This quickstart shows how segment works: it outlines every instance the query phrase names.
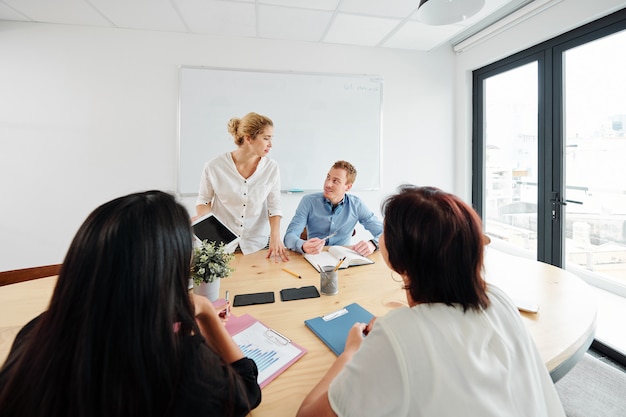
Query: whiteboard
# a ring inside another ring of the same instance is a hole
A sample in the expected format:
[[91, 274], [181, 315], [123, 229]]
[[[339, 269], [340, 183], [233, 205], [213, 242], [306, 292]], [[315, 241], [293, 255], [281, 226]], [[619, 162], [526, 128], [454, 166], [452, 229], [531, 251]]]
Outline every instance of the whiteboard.
[[352, 190], [372, 190], [380, 188], [380, 168], [382, 113], [382, 77], [371, 75], [347, 75], [259, 71], [203, 67], [181, 66], [180, 71], [178, 183], [178, 194], [183, 195], [197, 195], [203, 165], [219, 154], [237, 149], [227, 129], [227, 122], [234, 117], [241, 117], [252, 111], [269, 117], [274, 123], [273, 146], [268, 156], [278, 162], [281, 174], [281, 189], [288, 192], [321, 190], [327, 173], [334, 162], [341, 159], [351, 162], [357, 168], [357, 178]]

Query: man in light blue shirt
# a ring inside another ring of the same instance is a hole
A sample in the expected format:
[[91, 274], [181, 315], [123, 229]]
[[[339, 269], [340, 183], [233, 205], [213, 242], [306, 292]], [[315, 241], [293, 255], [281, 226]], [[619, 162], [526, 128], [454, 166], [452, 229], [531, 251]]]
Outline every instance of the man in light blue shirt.
[[[306, 195], [302, 198], [284, 236], [284, 243], [287, 248], [300, 253], [320, 253], [325, 245], [335, 245], [348, 246], [356, 224], [360, 223], [374, 238], [367, 241], [361, 241], [352, 246], [355, 251], [364, 256], [368, 256], [378, 248], [378, 239], [383, 230], [383, 224], [376, 216], [362, 201], [359, 197], [346, 193], [351, 189], [356, 178], [356, 170], [353, 165], [345, 161], [337, 161], [330, 169], [325, 180], [323, 192]], [[307, 231], [307, 239], [303, 240], [300, 236], [305, 227]]]

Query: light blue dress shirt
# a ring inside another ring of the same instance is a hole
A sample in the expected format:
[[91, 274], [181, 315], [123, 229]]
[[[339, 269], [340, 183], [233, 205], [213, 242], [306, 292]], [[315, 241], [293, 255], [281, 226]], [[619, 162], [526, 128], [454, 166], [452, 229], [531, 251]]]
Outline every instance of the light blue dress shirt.
[[320, 193], [307, 194], [302, 198], [288, 227], [284, 239], [284, 243], [286, 247], [296, 252], [303, 253], [302, 246], [305, 241], [299, 237], [306, 226], [308, 238], [323, 238], [336, 232], [334, 236], [328, 239], [324, 245], [330, 246], [335, 245], [349, 245], [356, 223], [362, 224], [365, 229], [371, 233], [377, 246], [379, 237], [383, 230], [383, 224], [376, 216], [362, 201], [359, 197], [349, 194], [345, 194], [343, 199], [334, 209], [332, 203]]

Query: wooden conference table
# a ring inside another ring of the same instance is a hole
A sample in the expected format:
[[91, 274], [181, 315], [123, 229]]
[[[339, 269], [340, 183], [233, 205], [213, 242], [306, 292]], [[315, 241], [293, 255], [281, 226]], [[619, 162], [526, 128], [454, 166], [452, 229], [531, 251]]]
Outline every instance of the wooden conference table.
[[[262, 404], [250, 414], [254, 416], [291, 416], [295, 414], [303, 398], [325, 373], [336, 356], [304, 325], [304, 320], [333, 312], [355, 301], [378, 317], [391, 310], [406, 305], [406, 298], [399, 282], [394, 281], [379, 252], [370, 257], [376, 264], [339, 270], [339, 291], [336, 295], [310, 299], [281, 302], [280, 289], [314, 285], [319, 288], [319, 275], [300, 254], [292, 253], [288, 263], [275, 263], [265, 258], [266, 251], [246, 256], [237, 255], [233, 263], [235, 270], [232, 276], [221, 281], [220, 296], [229, 290], [231, 298], [237, 294], [270, 291], [275, 291], [276, 303], [232, 308], [232, 313], [238, 316], [249, 313], [269, 327], [273, 328], [308, 350], [306, 354], [263, 389]], [[574, 275], [558, 268], [542, 263], [509, 256], [488, 247], [486, 258], [486, 279], [503, 289], [515, 300], [539, 304], [540, 308], [537, 314], [521, 313], [523, 321], [529, 330], [543, 359], [555, 381], [571, 369], [588, 348], [594, 336], [597, 304], [586, 284]], [[0, 287], [0, 363], [4, 362], [17, 331], [26, 323], [46, 308], [57, 277], [50, 277], [32, 281]], [[301, 275], [299, 279], [282, 270], [283, 266]]]

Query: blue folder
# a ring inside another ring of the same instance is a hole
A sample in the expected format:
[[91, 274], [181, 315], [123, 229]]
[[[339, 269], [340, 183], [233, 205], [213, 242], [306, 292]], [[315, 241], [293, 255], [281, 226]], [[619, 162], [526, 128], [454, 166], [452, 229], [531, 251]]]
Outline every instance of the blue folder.
[[350, 329], [355, 323], [359, 322], [367, 324], [375, 316], [356, 303], [352, 303], [337, 311], [313, 319], [305, 320], [305, 325], [319, 337], [336, 355], [340, 355], [344, 351], [346, 339]]

